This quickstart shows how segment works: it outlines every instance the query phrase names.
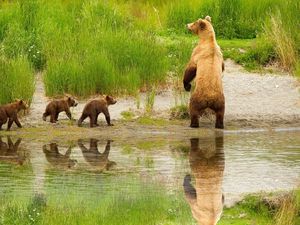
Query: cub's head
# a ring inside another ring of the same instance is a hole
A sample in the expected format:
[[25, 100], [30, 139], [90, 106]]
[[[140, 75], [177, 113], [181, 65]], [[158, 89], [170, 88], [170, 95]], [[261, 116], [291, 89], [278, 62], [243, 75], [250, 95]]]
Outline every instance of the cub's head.
[[117, 101], [111, 96], [107, 95], [106, 97], [105, 95], [105, 99], [108, 105], [112, 105], [116, 103]]
[[70, 108], [71, 107], [76, 107], [78, 104], [77, 100], [73, 97], [71, 96], [66, 96], [65, 98]]
[[16, 102], [18, 110], [25, 110], [29, 108], [28, 104], [23, 100], [16, 100]]
[[214, 35], [214, 31], [213, 27], [211, 23], [211, 17], [207, 16], [206, 15], [205, 19], [199, 19], [194, 22], [187, 24], [187, 29], [193, 33], [199, 36], [200, 37], [202, 37]]

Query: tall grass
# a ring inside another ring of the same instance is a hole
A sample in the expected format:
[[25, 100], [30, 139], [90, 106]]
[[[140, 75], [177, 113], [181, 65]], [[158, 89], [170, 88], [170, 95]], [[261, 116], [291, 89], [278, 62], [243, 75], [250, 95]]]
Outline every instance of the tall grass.
[[256, 37], [257, 32], [261, 31], [263, 21], [268, 17], [268, 13], [273, 11], [276, 7], [280, 7], [285, 3], [281, 0], [228, 0], [203, 0], [199, 1], [195, 0], [190, 1], [178, 0], [165, 6], [166, 10], [166, 26], [179, 33], [187, 32], [183, 29], [187, 23], [194, 21], [199, 18], [203, 18], [207, 15], [211, 16], [213, 21], [215, 30], [218, 36], [224, 38], [252, 38]]
[[0, 57], [0, 97], [0, 105], [14, 101], [16, 99], [21, 99], [25, 100], [30, 103], [31, 101], [34, 90], [34, 81], [33, 72], [31, 66], [27, 60], [23, 57], [16, 58], [11, 60]]
[[281, 205], [277, 212], [276, 211], [275, 220], [275, 225], [292, 225], [296, 224], [296, 220], [299, 212], [299, 207], [297, 201], [297, 197], [295, 193], [289, 193], [287, 196], [286, 194], [282, 200]]
[[290, 72], [298, 73], [300, 46], [300, 37], [297, 31], [299, 28], [300, 2], [296, 0], [289, 0], [285, 1], [279, 0], [226, 0], [188, 1], [178, 0], [173, 3], [166, 6], [166, 27], [169, 28], [169, 32], [174, 32], [179, 34], [183, 34], [187, 32], [184, 28], [186, 24], [206, 15], [211, 15], [217, 37], [229, 39], [234, 38], [253, 38], [258, 37], [258, 42], [251, 51], [246, 54], [241, 56], [239, 61], [247, 62], [249, 67], [255, 66], [254, 64], [264, 65], [277, 60], [282, 68]]
[[130, 19], [113, 9], [110, 5], [103, 2], [95, 1], [84, 1], [77, 7], [69, 3], [71, 7], [76, 7], [68, 12], [66, 5], [60, 1], [56, 1], [58, 7], [45, 2], [40, 17], [46, 14], [56, 13], [50, 18], [41, 18], [42, 33], [41, 38], [43, 45], [43, 49], [47, 59], [47, 69], [45, 75], [46, 90], [48, 95], [52, 95], [64, 92], [68, 92], [78, 95], [84, 96], [96, 93], [121, 94], [132, 94], [142, 87], [164, 82], [167, 68], [166, 51], [164, 47], [158, 43], [153, 34], [135, 29], [133, 24]]

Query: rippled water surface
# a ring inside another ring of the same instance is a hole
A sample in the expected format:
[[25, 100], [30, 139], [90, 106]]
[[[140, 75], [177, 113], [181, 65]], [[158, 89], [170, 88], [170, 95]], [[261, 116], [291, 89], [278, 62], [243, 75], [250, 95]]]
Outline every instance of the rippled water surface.
[[152, 138], [150, 133], [148, 139], [138, 140], [133, 139], [127, 140], [105, 140], [98, 137], [90, 139], [68, 140], [57, 139], [50, 141], [38, 139], [2, 136], [0, 142], [0, 197], [7, 199], [25, 199], [41, 193], [49, 201], [57, 201], [65, 198], [69, 195], [93, 204], [99, 198], [103, 199], [113, 193], [120, 193], [125, 196], [140, 195], [144, 192], [151, 197], [157, 194], [164, 196], [176, 196], [183, 201], [186, 209], [190, 211], [195, 219], [204, 224], [210, 219], [205, 213], [204, 209], [212, 211], [217, 220], [222, 211], [223, 203], [230, 204], [244, 194], [262, 191], [270, 191], [291, 189], [300, 184], [300, 130], [282, 130], [270, 132], [265, 131], [216, 133], [203, 137], [192, 137], [183, 139], [165, 138]]

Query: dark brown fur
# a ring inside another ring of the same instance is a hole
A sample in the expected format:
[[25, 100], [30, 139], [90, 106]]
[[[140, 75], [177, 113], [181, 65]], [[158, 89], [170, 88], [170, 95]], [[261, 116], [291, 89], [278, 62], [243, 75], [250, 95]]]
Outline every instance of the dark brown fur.
[[87, 103], [83, 110], [82, 114], [78, 122], [78, 126], [81, 126], [83, 121], [88, 117], [90, 118], [90, 127], [94, 127], [99, 126], [97, 122], [99, 113], [103, 113], [105, 116], [108, 126], [112, 126], [114, 125], [110, 123], [110, 115], [108, 110], [108, 106], [116, 103], [117, 102], [114, 98], [110, 96], [106, 96], [105, 98], [95, 99]]
[[22, 100], [21, 100], [16, 101], [16, 102], [0, 106], [0, 130], [2, 129], [2, 125], [6, 123], [8, 119], [8, 123], [7, 130], [11, 130], [10, 129], [12, 125], [14, 121], [18, 127], [21, 128], [22, 126], [18, 119], [18, 113], [20, 110], [24, 110], [28, 108], [27, 104]]
[[72, 119], [72, 116], [70, 111], [70, 107], [74, 107], [77, 106], [77, 103], [75, 99], [71, 97], [65, 97], [65, 98], [52, 101], [47, 105], [45, 112], [43, 115], [43, 120], [46, 121], [46, 119], [49, 115], [50, 117], [50, 122], [52, 123], [56, 123], [58, 119], [59, 113], [64, 111], [70, 120]]

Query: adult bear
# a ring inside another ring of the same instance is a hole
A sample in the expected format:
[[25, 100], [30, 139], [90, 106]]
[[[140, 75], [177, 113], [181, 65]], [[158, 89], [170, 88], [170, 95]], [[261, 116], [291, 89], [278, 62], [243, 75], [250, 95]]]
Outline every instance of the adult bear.
[[199, 42], [197, 46], [193, 51], [191, 58], [186, 68], [183, 81], [184, 87], [186, 91], [190, 91], [191, 87], [190, 82], [195, 78], [196, 85], [193, 93], [190, 99], [190, 108], [191, 124], [190, 126], [194, 128], [199, 127], [199, 116], [201, 116], [206, 108], [212, 109], [216, 115], [216, 120], [215, 127], [222, 129], [224, 128], [224, 124], [225, 100], [223, 90], [221, 75], [224, 69], [223, 56], [221, 50], [216, 41], [214, 29], [211, 23], [211, 19], [208, 15], [205, 19], [199, 19], [196, 21], [187, 25], [188, 29], [199, 37]]

